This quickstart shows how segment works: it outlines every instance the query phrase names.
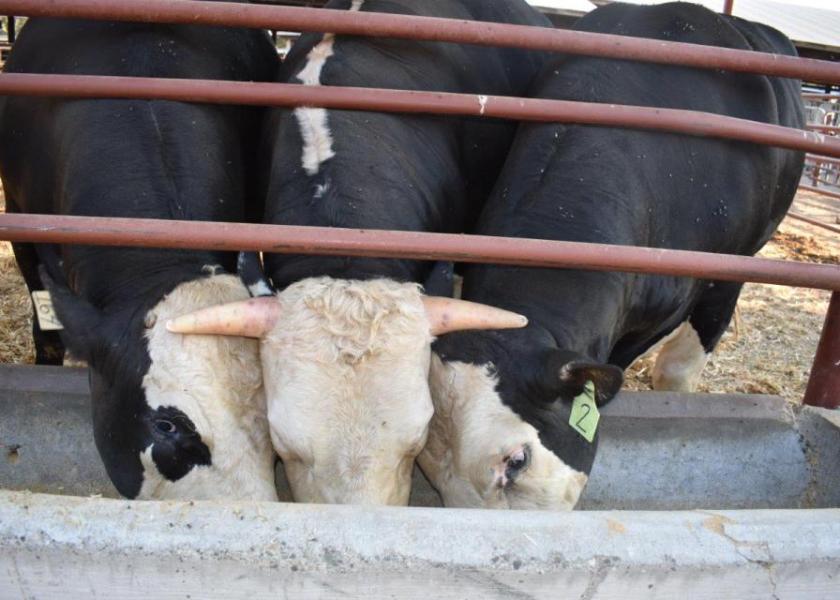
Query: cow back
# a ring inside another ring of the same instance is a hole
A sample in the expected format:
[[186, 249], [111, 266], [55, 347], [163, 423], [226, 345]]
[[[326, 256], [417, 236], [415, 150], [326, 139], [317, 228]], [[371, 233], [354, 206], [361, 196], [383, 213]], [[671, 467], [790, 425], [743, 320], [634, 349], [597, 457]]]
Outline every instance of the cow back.
[[[463, 231], [476, 216], [498, 174], [517, 125], [477, 119], [340, 111], [297, 111], [275, 110], [268, 125], [273, 162], [267, 173], [267, 223], [444, 232]], [[309, 34], [302, 37], [290, 53], [285, 70], [290, 82], [479, 94], [522, 95], [544, 58], [539, 53], [443, 43]], [[425, 262], [366, 259], [334, 259], [273, 255], [266, 257], [266, 269], [280, 288], [302, 278], [320, 275], [361, 279], [384, 276], [403, 281], [423, 281], [430, 268]], [[446, 1], [368, 0], [364, 2], [333, 1], [328, 8], [542, 25], [549, 23], [521, 0], [497, 2]], [[313, 152], [315, 128], [323, 146], [321, 160], [306, 162]]]
[[[252, 163], [257, 141], [258, 111], [241, 107], [192, 104], [167, 101], [6, 97], [0, 113], [0, 170], [11, 211], [74, 215], [228, 221], [254, 220], [262, 209], [251, 176], [243, 167]], [[11, 72], [112, 76], [253, 80], [272, 79], [278, 60], [264, 32], [193, 26], [174, 26], [31, 18], [23, 29], [4, 70]], [[236, 256], [216, 252], [122, 249], [69, 246], [63, 248], [65, 270], [75, 290], [101, 307], [124, 292], [126, 299], [136, 298], [141, 281], [157, 287], [159, 275], [169, 270], [179, 276], [160, 275], [172, 285], [185, 278], [199, 276], [203, 264], [222, 264], [233, 270]]]

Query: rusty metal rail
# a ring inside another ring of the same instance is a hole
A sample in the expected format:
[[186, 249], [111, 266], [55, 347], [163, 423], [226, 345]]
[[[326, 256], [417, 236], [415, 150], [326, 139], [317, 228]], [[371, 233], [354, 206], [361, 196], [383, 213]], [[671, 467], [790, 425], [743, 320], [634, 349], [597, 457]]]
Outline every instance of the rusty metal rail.
[[820, 125], [814, 124], [810, 124], [805, 127], [810, 130], [818, 131], [831, 134], [835, 134], [840, 131], [840, 127], [836, 126]]
[[840, 183], [821, 178], [816, 178], [817, 187], [819, 187], [818, 183], [819, 184], [822, 184], [826, 186], [831, 186], [836, 188]]
[[678, 65], [799, 78], [822, 83], [840, 83], [840, 63], [692, 44], [548, 28], [367, 12], [276, 6], [251, 5], [225, 2], [187, 2], [180, 0], [0, 0], [0, 13], [30, 16], [47, 16], [122, 21], [212, 25], [298, 31], [330, 32], [341, 34], [450, 42], [540, 50]]
[[807, 223], [817, 227], [825, 229], [836, 233], [840, 233], [840, 228], [834, 226], [800, 214], [795, 212], [791, 211], [787, 213], [787, 217]]
[[823, 188], [813, 186], [805, 185], [804, 184], [799, 186], [799, 189], [808, 191], [824, 195], [828, 197], [840, 199], [840, 193], [827, 190]]
[[833, 172], [827, 167], [818, 166], [812, 163], [807, 163], [806, 161], [804, 168], [804, 176], [808, 177], [811, 181], [811, 184], [815, 186], [820, 183], [831, 186], [839, 186], [840, 182], [829, 180], [819, 176], [823, 174], [828, 175]]
[[232, 103], [277, 106], [316, 106], [334, 109], [439, 114], [537, 121], [550, 121], [675, 132], [697, 136], [726, 138], [840, 157], [840, 139], [821, 134], [725, 116], [684, 110], [540, 99], [362, 88], [203, 80], [5, 73], [0, 75], [0, 94], [73, 97], [78, 98], [128, 98], [161, 99], [214, 103]]
[[818, 184], [824, 184], [824, 185], [837, 187], [839, 185], [838, 182], [833, 182], [819, 177], [815, 177], [811, 177], [812, 183], [815, 187], [819, 187]]
[[533, 267], [563, 267], [613, 271], [640, 272], [733, 281], [747, 281], [840, 291], [840, 266], [834, 266], [699, 252], [612, 245], [483, 236], [314, 227], [118, 218], [7, 214], [0, 216], [0, 239], [21, 242], [191, 249], [238, 250], [304, 254], [395, 258], [523, 265]]
[[806, 157], [806, 161], [808, 161], [805, 166], [819, 166], [823, 164], [831, 165], [840, 166], [840, 159], [824, 157], [825, 156], [819, 156], [808, 154]]
[[[0, 238], [15, 241], [173, 248], [200, 248], [333, 255], [431, 259], [650, 273], [738, 281], [750, 281], [834, 290], [805, 402], [836, 407], [840, 380], [840, 267], [685, 251], [566, 242], [421, 233], [196, 222], [31, 215], [0, 215]], [[362, 12], [168, 0], [0, 0], [0, 13], [26, 15], [333, 32], [340, 34], [390, 37], [523, 48], [798, 78], [827, 83], [840, 83], [840, 63], [630, 37], [466, 21]], [[286, 106], [314, 105], [337, 109], [430, 113], [565, 122], [661, 130], [754, 142], [840, 157], [840, 141], [825, 135], [690, 111], [543, 100], [383, 90], [208, 81], [0, 74], [0, 94], [38, 95], [71, 97], [156, 98], [185, 101]], [[819, 131], [834, 132], [836, 128], [816, 127]]]

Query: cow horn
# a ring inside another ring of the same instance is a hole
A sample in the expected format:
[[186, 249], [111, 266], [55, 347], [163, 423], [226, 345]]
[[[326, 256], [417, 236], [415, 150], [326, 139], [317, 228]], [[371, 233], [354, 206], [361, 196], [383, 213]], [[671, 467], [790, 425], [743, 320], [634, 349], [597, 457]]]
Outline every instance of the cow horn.
[[465, 330], [511, 329], [524, 327], [528, 324], [528, 320], [525, 316], [501, 309], [482, 304], [442, 297], [427, 297], [422, 298], [432, 335], [440, 335], [451, 332]]
[[205, 308], [176, 318], [165, 323], [167, 330], [174, 333], [237, 336], [253, 338], [261, 338], [273, 328], [279, 316], [280, 308], [276, 296], [262, 297]]

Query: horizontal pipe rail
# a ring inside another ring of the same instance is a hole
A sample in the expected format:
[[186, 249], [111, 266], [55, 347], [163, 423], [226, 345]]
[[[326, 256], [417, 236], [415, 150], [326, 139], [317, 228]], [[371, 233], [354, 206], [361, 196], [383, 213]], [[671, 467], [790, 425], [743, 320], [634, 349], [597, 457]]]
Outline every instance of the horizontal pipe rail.
[[[830, 174], [834, 172], [827, 166], [819, 166], [807, 163], [805, 165], [806, 176], [811, 180], [811, 184], [815, 186], [819, 183], [835, 187], [840, 186], [840, 182], [836, 181], [833, 181], [817, 176], [821, 173]], [[810, 175], [806, 174], [810, 171]]]
[[802, 98], [806, 100], [840, 100], [840, 93], [803, 93]]
[[334, 109], [437, 114], [571, 123], [668, 131], [696, 136], [732, 139], [840, 157], [840, 139], [822, 134], [713, 114], [683, 110], [541, 99], [363, 88], [205, 80], [5, 73], [0, 75], [0, 95], [23, 95], [86, 98], [125, 98], [158, 99], [212, 103], [227, 103], [274, 106], [316, 106]]
[[836, 233], [840, 233], [840, 228], [797, 213], [791, 211], [787, 213], [787, 217], [807, 223], [817, 227], [825, 229]]
[[822, 289], [840, 290], [840, 266], [836, 266], [699, 252], [586, 243], [468, 235], [274, 225], [43, 215], [0, 214], [0, 239], [21, 242], [216, 250], [372, 257], [522, 265], [530, 267], [558, 267], [696, 277], [715, 280], [746, 281]]
[[834, 134], [840, 131], [840, 127], [836, 126], [820, 125], [814, 124], [810, 124], [805, 127], [810, 130], [819, 131], [826, 133]]
[[824, 83], [840, 83], [840, 63], [764, 53], [615, 35], [516, 25], [368, 12], [276, 6], [251, 5], [227, 2], [186, 2], [181, 0], [0, 0], [0, 13], [30, 16], [47, 16], [106, 20], [243, 27], [293, 31], [333, 32], [337, 34], [371, 36], [520, 48], [632, 60], [789, 77]]
[[829, 186], [838, 187], [838, 182], [834, 182], [818, 177], [811, 177], [812, 185], [823, 184]]
[[818, 156], [810, 154], [807, 154], [806, 159], [810, 163], [805, 166], [814, 166], [814, 164], [833, 165], [840, 166], [840, 159], [835, 159], [822, 156]]
[[828, 197], [840, 199], [840, 193], [830, 191], [823, 188], [816, 187], [807, 185], [800, 185], [799, 188], [800, 190], [804, 190], [820, 194]]

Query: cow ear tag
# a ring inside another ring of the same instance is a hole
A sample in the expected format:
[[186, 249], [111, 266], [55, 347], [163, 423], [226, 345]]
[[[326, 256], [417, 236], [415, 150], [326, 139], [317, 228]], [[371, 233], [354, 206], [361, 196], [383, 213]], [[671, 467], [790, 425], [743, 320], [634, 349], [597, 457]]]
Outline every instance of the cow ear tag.
[[62, 324], [59, 320], [55, 312], [49, 291], [44, 290], [32, 291], [32, 298], [41, 331], [52, 331], [61, 330], [64, 328]]
[[584, 387], [584, 392], [576, 397], [573, 402], [569, 420], [569, 425], [590, 443], [593, 441], [600, 419], [600, 414], [595, 401], [595, 387], [593, 381], [587, 381]]

